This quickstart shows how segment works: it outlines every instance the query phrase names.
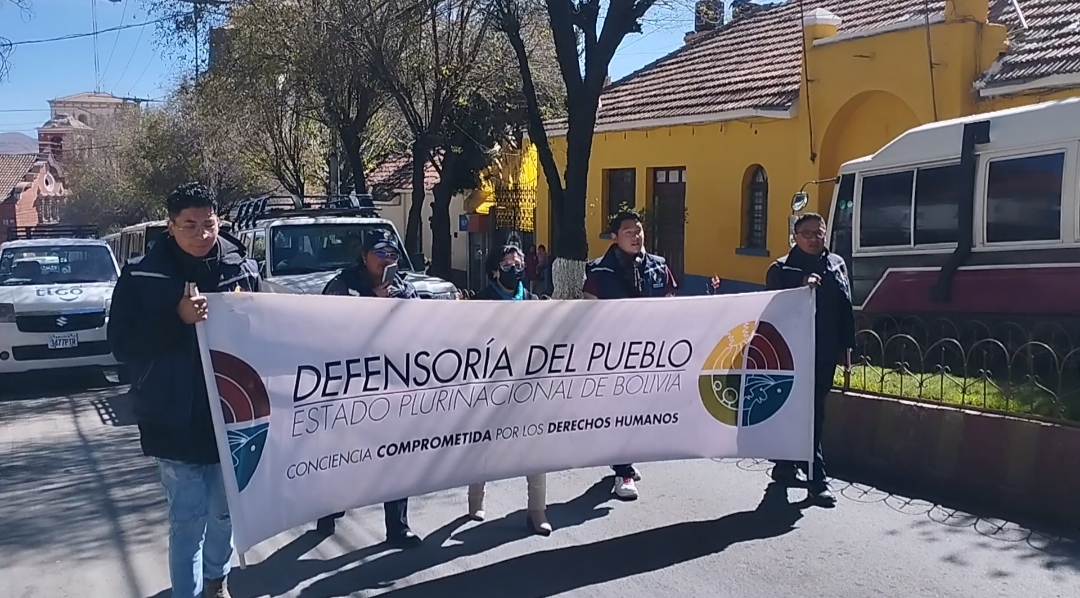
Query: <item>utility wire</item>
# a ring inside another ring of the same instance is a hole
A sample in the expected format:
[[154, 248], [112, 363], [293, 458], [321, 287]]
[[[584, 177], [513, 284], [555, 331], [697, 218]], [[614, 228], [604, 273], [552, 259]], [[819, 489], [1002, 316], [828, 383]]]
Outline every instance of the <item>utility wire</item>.
[[142, 37], [147, 29], [141, 27], [137, 41], [129, 57], [121, 74], [114, 85], [114, 89], [120, 85], [130, 65], [140, 46]]
[[95, 36], [101, 33], [105, 33], [124, 30], [159, 23], [168, 20], [168, 16], [148, 21], [142, 23], [125, 25], [108, 28], [95, 32], [89, 32], [73, 34], [50, 38], [16, 41], [9, 42], [8, 46], [14, 47], [26, 45], [56, 42]]
[[[120, 35], [120, 31], [117, 31], [113, 44], [102, 75], [102, 79], [99, 84], [103, 83], [103, 79], [111, 64]], [[125, 2], [124, 5], [120, 21], [120, 25], [123, 25], [126, 18], [126, 12], [129, 3]], [[141, 32], [140, 34], [140, 40], [141, 38]]]
[[96, 8], [97, 8], [96, 0], [91, 0], [92, 8], [93, 41], [94, 55], [95, 79], [95, 91], [100, 91], [100, 85], [101, 81], [98, 46], [98, 29]]

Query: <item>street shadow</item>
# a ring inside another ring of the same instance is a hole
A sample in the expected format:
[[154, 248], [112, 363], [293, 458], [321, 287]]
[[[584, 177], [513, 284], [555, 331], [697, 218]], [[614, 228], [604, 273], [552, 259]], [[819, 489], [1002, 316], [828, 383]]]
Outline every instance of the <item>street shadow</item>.
[[104, 425], [115, 427], [133, 426], [137, 424], [135, 412], [135, 395], [129, 392], [93, 399], [91, 403]]
[[108, 382], [99, 372], [79, 370], [64, 370], [33, 372], [5, 375], [0, 383], [0, 402], [33, 400], [45, 397], [57, 397], [94, 391], [108, 391], [123, 392], [126, 387], [118, 387]]
[[0, 560], [8, 567], [55, 567], [57, 562], [77, 566], [81, 563], [100, 559], [102, 554], [111, 553], [120, 557], [130, 595], [141, 595], [131, 556], [143, 546], [159, 542], [165, 511], [154, 461], [141, 457], [137, 435], [128, 428], [101, 427], [88, 403], [106, 399], [114, 389], [59, 398], [0, 403], [0, 429], [6, 441], [0, 444]]
[[[460, 596], [476, 595], [539, 598], [558, 595], [578, 589], [662, 569], [718, 553], [737, 543], [774, 538], [789, 533], [802, 515], [801, 507], [788, 502], [785, 488], [772, 483], [755, 510], [730, 514], [715, 520], [685, 522], [591, 543], [558, 548], [528, 554], [387, 592], [399, 598], [428, 598], [435, 595]], [[390, 555], [317, 581], [301, 592], [301, 598], [328, 598], [346, 596], [361, 590], [393, 588], [395, 582], [426, 569], [459, 557], [477, 553], [476, 548], [467, 541], [462, 544], [443, 548], [433, 555], [411, 562]]]
[[[285, 595], [307, 580], [329, 573], [339, 571], [334, 577], [341, 583], [357, 584], [366, 588], [382, 588], [391, 586], [394, 581], [446, 563], [458, 558], [476, 555], [531, 536], [525, 525], [525, 512], [521, 511], [502, 518], [488, 520], [458, 533], [470, 520], [465, 517], [459, 517], [427, 535], [420, 549], [392, 553], [346, 571], [340, 570], [387, 550], [385, 543], [367, 547], [330, 559], [300, 559], [324, 539], [315, 532], [308, 532], [274, 553], [264, 561], [243, 570], [235, 570], [230, 576], [230, 591], [235, 598], [250, 598]], [[556, 530], [572, 528], [606, 516], [612, 508], [602, 505], [610, 500], [610, 478], [598, 482], [580, 495], [568, 501], [548, 505], [548, 517]], [[460, 543], [450, 546], [442, 546], [452, 538]]]

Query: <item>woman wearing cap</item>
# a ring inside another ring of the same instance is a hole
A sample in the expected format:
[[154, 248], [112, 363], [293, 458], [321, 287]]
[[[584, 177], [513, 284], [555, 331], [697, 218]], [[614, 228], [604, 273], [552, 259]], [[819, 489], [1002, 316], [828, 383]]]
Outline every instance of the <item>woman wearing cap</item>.
[[[525, 254], [518, 246], [508, 245], [489, 252], [486, 262], [486, 269], [492, 282], [488, 287], [476, 294], [473, 300], [505, 300], [514, 301], [539, 299], [524, 286]], [[528, 528], [536, 534], [547, 536], [552, 533], [552, 527], [546, 518], [546, 474], [527, 476], [528, 517], [526, 521]], [[482, 521], [485, 515], [484, 509], [485, 483], [470, 485], [468, 491], [468, 503], [469, 517], [477, 521]]]
[[[328, 295], [342, 295], [404, 299], [419, 299], [416, 289], [400, 274], [390, 280], [384, 280], [384, 272], [387, 267], [398, 263], [401, 253], [396, 237], [390, 230], [377, 230], [366, 233], [363, 239], [363, 252], [355, 265], [345, 269], [329, 281], [321, 294]], [[384, 503], [384, 511], [387, 539], [390, 544], [402, 548], [415, 548], [421, 544], [421, 538], [410, 529], [408, 518], [408, 497]], [[335, 533], [337, 519], [344, 517], [344, 511], [318, 519], [317, 530], [324, 535], [331, 535]]]

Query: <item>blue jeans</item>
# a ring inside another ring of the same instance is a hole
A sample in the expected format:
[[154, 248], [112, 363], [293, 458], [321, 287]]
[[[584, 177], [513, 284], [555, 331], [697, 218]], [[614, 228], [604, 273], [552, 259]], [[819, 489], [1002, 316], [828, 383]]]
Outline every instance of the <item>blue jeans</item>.
[[202, 598], [203, 579], [220, 579], [228, 574], [233, 551], [232, 527], [220, 465], [198, 465], [158, 458], [158, 465], [169, 508], [169, 563], [173, 598]]

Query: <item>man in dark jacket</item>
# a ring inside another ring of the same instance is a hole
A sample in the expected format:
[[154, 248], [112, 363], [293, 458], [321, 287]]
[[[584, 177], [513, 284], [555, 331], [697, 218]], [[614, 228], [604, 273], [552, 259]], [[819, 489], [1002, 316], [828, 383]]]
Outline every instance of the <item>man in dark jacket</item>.
[[[362, 297], [376, 297], [406, 299], [419, 299], [417, 291], [400, 273], [391, 280], [384, 282], [383, 278], [386, 267], [398, 263], [402, 253], [395, 236], [390, 230], [369, 232], [363, 239], [363, 252], [359, 261], [353, 266], [344, 270], [328, 282], [322, 293], [326, 295], [348, 295]], [[421, 544], [421, 539], [410, 528], [408, 521], [408, 497], [384, 503], [384, 510], [387, 539], [389, 543], [401, 548], [415, 548]], [[326, 535], [331, 535], [335, 532], [336, 520], [344, 516], [344, 511], [318, 519], [317, 530]]]
[[[850, 352], [855, 343], [855, 323], [848, 274], [843, 258], [828, 251], [825, 246], [826, 224], [823, 217], [813, 212], [799, 216], [794, 225], [795, 245], [788, 254], [772, 264], [766, 275], [766, 284], [769, 290], [793, 289], [808, 286], [816, 289], [815, 339], [815, 374], [814, 397], [815, 403], [813, 472], [810, 493], [812, 500], [826, 506], [834, 505], [836, 500], [827, 484], [821, 443], [826, 409], [826, 399], [832, 387], [837, 363], [850, 367]], [[773, 480], [789, 484], [797, 481], [796, 469], [809, 470], [809, 463], [776, 462], [772, 472]]]
[[[599, 300], [670, 296], [675, 294], [676, 284], [672, 274], [663, 257], [646, 252], [644, 248], [645, 236], [641, 217], [633, 212], [625, 212], [617, 215], [610, 221], [609, 232], [612, 244], [604, 256], [587, 264], [583, 295], [586, 300]], [[640, 481], [640, 475], [632, 464], [614, 465], [615, 481], [612, 492], [618, 498], [624, 500], [636, 500], [639, 496], [635, 481]]]
[[167, 197], [169, 235], [157, 242], [144, 258], [124, 269], [114, 290], [107, 334], [113, 354], [129, 369], [143, 454], [156, 458], [169, 507], [169, 564], [174, 598], [227, 597], [226, 578], [232, 553], [232, 529], [194, 324], [207, 318], [207, 301], [201, 292], [259, 291], [259, 277], [256, 263], [247, 259], [239, 241], [219, 233], [215, 198], [209, 190], [195, 182], [179, 187]]

